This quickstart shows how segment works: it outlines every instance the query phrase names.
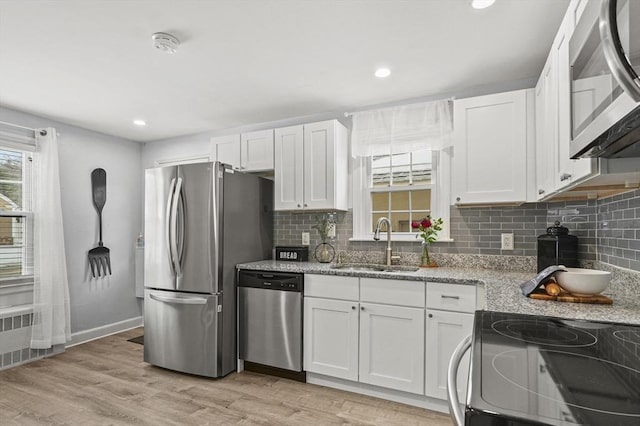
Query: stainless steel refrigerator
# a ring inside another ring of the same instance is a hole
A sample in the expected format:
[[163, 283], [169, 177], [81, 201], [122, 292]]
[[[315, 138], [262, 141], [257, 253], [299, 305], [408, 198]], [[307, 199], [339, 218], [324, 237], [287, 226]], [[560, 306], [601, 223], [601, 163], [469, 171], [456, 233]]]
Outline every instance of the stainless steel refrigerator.
[[267, 179], [234, 171], [217, 162], [146, 169], [145, 178], [144, 360], [154, 365], [177, 371], [211, 377], [221, 377], [236, 369], [236, 264], [271, 258], [273, 234], [273, 182]]

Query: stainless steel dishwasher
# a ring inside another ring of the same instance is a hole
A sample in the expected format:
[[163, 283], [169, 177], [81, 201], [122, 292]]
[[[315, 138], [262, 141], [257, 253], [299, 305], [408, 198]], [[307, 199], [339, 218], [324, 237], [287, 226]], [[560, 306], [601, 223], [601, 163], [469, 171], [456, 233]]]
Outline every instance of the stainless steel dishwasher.
[[238, 281], [239, 325], [239, 358], [249, 362], [296, 372], [302, 372], [302, 342], [303, 274], [240, 270]]

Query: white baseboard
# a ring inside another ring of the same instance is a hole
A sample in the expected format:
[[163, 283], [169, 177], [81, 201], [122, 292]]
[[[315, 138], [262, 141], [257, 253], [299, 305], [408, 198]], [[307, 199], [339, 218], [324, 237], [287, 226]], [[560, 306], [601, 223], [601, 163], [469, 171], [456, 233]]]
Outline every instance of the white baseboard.
[[319, 385], [380, 398], [443, 413], [448, 413], [448, 404], [446, 400], [441, 400], [421, 395], [414, 394], [362, 383], [307, 372], [307, 383]]
[[74, 333], [72, 333], [71, 339], [71, 343], [66, 346], [70, 347], [93, 340], [111, 335], [142, 326], [143, 324], [143, 316], [137, 317], [114, 323]]

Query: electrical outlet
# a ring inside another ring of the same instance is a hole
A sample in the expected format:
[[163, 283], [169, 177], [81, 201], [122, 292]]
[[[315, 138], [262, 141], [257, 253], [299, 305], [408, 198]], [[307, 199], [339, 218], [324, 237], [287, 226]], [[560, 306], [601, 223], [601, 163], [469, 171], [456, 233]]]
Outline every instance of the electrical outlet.
[[301, 237], [302, 242], [300, 243], [303, 245], [310, 245], [310, 233], [308, 232], [302, 232]]
[[501, 250], [514, 250], [514, 234], [512, 233], [502, 233], [501, 236]]
[[336, 230], [335, 223], [329, 223], [328, 228], [327, 236], [330, 238], [335, 238], [336, 236]]

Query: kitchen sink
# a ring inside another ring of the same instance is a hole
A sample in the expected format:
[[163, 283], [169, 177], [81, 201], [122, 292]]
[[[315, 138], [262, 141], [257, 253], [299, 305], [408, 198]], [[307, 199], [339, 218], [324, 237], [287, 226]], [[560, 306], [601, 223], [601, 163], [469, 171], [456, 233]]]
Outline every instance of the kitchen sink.
[[336, 269], [353, 271], [374, 272], [415, 272], [419, 270], [419, 268], [415, 266], [403, 265], [394, 265], [388, 266], [380, 264], [373, 264], [351, 263], [345, 263], [343, 264], [334, 264], [329, 267], [332, 269]]

